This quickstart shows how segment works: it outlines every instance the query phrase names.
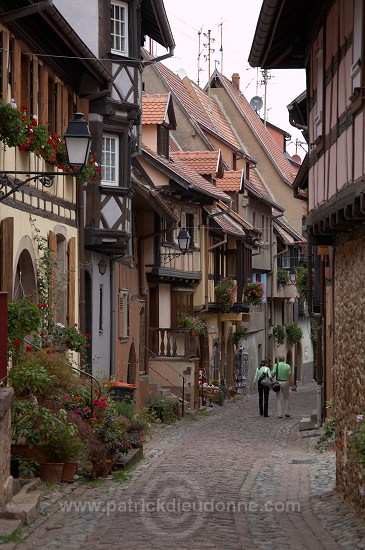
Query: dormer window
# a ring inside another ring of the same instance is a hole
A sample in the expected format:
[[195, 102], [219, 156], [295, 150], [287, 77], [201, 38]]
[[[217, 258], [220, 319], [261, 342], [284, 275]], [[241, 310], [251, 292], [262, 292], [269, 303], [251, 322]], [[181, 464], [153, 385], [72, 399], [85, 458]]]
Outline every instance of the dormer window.
[[245, 164], [245, 177], [246, 181], [249, 181], [250, 179], [250, 164], [251, 163], [247, 162]]
[[158, 126], [157, 135], [157, 152], [162, 156], [163, 156], [168, 159], [169, 157], [169, 130], [170, 129], [165, 126], [161, 125]]
[[120, 55], [128, 55], [128, 7], [127, 3], [119, 1], [111, 1], [111, 33], [112, 45], [111, 49], [113, 53]]

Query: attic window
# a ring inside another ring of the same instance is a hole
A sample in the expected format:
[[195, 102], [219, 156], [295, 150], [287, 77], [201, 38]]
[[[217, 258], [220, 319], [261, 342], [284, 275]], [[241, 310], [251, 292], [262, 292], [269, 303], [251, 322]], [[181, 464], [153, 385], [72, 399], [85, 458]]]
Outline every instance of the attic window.
[[158, 126], [157, 141], [157, 151], [158, 153], [166, 158], [169, 158], [169, 129], [165, 126]]
[[112, 48], [112, 52], [117, 54], [128, 55], [128, 5], [124, 2], [117, 1], [113, 1], [111, 4], [111, 30]]

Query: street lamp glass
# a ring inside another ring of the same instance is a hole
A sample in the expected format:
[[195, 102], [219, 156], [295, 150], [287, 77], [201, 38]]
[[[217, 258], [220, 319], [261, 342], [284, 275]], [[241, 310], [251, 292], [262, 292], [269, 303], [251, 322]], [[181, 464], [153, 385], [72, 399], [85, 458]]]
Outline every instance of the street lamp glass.
[[293, 267], [291, 267], [290, 270], [289, 275], [290, 273], [290, 279], [292, 283], [294, 283], [296, 279], [296, 275], [297, 273], [295, 268]]
[[189, 232], [184, 228], [182, 229], [181, 229], [177, 238], [178, 239], [179, 247], [182, 253], [186, 253], [189, 248], [191, 239]]
[[81, 113], [75, 113], [74, 120], [69, 121], [69, 124], [66, 132], [64, 135], [70, 167], [77, 168], [76, 173], [80, 171], [87, 162], [90, 150], [92, 138], [87, 122], [82, 118], [83, 114]]

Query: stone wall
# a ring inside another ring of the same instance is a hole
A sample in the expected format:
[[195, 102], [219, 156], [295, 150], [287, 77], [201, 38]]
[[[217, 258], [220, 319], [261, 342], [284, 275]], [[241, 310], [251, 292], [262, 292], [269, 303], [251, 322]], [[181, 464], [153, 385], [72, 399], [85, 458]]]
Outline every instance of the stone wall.
[[13, 396], [13, 388], [0, 388], [0, 470], [0, 508], [5, 504], [10, 501], [13, 495], [13, 479], [10, 475], [10, 458], [11, 436], [11, 416], [10, 409]]
[[365, 518], [365, 500], [359, 491], [365, 489], [365, 474], [356, 462], [351, 443], [351, 431], [354, 425], [356, 415], [365, 413], [365, 288], [363, 282], [365, 275], [365, 237], [336, 247], [335, 258], [335, 276], [334, 325], [335, 329], [334, 342], [334, 386], [336, 425], [336, 443], [337, 463], [336, 467], [337, 489], [350, 506], [361, 516]]

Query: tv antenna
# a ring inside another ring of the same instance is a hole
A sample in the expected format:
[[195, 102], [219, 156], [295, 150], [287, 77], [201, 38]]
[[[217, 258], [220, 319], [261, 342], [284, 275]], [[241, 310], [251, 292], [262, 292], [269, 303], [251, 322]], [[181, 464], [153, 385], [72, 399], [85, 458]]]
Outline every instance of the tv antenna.
[[223, 19], [219, 25], [218, 23], [218, 27], [220, 27], [220, 49], [219, 49], [221, 56], [220, 66], [221, 68], [220, 72], [223, 74]]
[[264, 68], [261, 72], [262, 76], [262, 80], [261, 83], [264, 84], [264, 126], [266, 129], [267, 115], [267, 85], [268, 81], [272, 78], [269, 70]]
[[207, 39], [207, 44], [203, 44], [206, 49], [207, 47], [207, 55], [204, 55], [206, 61], [207, 59], [208, 61], [208, 95], [210, 98], [210, 78], [211, 72], [210, 68], [211, 64], [211, 54], [215, 52], [215, 50], [211, 46], [215, 41], [215, 39], [211, 37], [211, 30], [207, 30], [207, 34], [203, 33], [204, 35]]
[[200, 80], [200, 73], [203, 69], [200, 66], [200, 61], [201, 55], [203, 51], [201, 48], [201, 42], [202, 26], [198, 32], [198, 48], [197, 67], [197, 71], [198, 73], [197, 84], [199, 88]]

